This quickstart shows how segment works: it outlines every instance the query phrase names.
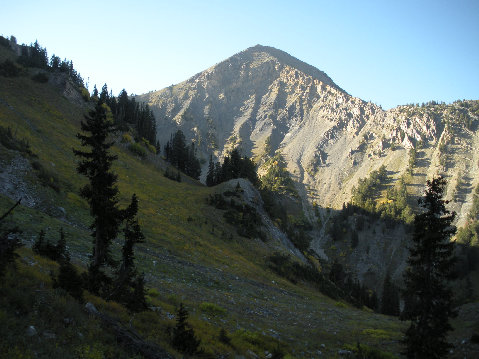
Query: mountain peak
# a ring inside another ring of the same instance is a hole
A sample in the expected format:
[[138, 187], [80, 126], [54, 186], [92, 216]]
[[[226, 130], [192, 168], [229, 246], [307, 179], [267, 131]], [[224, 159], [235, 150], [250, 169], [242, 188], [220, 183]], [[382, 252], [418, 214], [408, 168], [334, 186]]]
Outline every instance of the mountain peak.
[[303, 72], [303, 73], [321, 81], [326, 84], [343, 92], [346, 92], [335, 84], [331, 78], [326, 73], [311, 65], [297, 58], [282, 50], [269, 46], [258, 44], [248, 48], [230, 58], [230, 59], [236, 56], [242, 56], [246, 55], [257, 59], [264, 56], [265, 54], [269, 57], [275, 58], [281, 64], [289, 66]]

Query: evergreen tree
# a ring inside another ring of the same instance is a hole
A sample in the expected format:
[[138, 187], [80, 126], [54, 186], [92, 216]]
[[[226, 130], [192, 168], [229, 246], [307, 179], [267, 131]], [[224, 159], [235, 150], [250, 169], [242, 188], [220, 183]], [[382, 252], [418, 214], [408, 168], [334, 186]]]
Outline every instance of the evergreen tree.
[[167, 142], [164, 148], [164, 154], [166, 161], [171, 162], [170, 160], [171, 158], [171, 150], [170, 141], [167, 141]]
[[61, 61], [59, 57], [53, 54], [50, 61], [50, 67], [52, 70], [56, 70], [60, 68], [60, 65]]
[[343, 286], [345, 275], [343, 267], [336, 258], [333, 263], [329, 274], [329, 279], [334, 283], [341, 287], [342, 286]]
[[147, 308], [145, 296], [144, 283], [143, 275], [138, 275], [134, 260], [134, 246], [135, 244], [144, 242], [144, 237], [137, 219], [138, 205], [138, 199], [134, 193], [130, 204], [123, 212], [124, 227], [123, 231], [125, 240], [122, 250], [122, 257], [121, 264], [117, 273], [115, 281], [115, 287], [112, 292], [111, 297], [119, 302], [125, 304], [131, 311], [140, 311]]
[[455, 232], [456, 228], [452, 224], [456, 213], [450, 213], [445, 206], [448, 202], [442, 199], [446, 182], [444, 178], [439, 177], [427, 182], [427, 188], [424, 196], [418, 201], [425, 211], [417, 216], [414, 221], [414, 231], [407, 268], [404, 275], [405, 287], [404, 295], [408, 304], [401, 316], [401, 320], [411, 320], [410, 325], [405, 334], [406, 354], [408, 358], [438, 358], [445, 357], [451, 347], [446, 338], [447, 332], [453, 330], [448, 320], [456, 314], [453, 308], [453, 294], [446, 281], [451, 279], [455, 259], [453, 255], [454, 247], [454, 242], [450, 242], [450, 238]]
[[197, 354], [200, 343], [200, 340], [197, 339], [193, 330], [187, 321], [188, 317], [188, 311], [184, 308], [183, 303], [181, 303], [177, 313], [176, 325], [172, 332], [172, 336], [171, 343], [173, 347], [183, 353], [188, 354]]
[[379, 310], [378, 309], [378, 297], [376, 291], [373, 290], [370, 296], [369, 297], [369, 301], [367, 306], [375, 311]]
[[171, 145], [171, 157], [170, 162], [179, 170], [185, 172], [187, 157], [185, 137], [182, 131], [178, 130], [174, 135]]
[[220, 163], [218, 162], [215, 163], [214, 176], [214, 183], [215, 185], [220, 183], [223, 182], [222, 171], [222, 167]]
[[66, 243], [65, 234], [63, 230], [63, 227], [60, 228], [60, 237], [55, 247], [55, 251], [57, 255], [57, 261], [63, 262], [61, 261], [67, 262], [70, 260], [70, 256], [68, 252], [66, 247]]
[[21, 232], [17, 227], [13, 228], [5, 228], [2, 223], [1, 219], [6, 218], [2, 216], [0, 219], [0, 278], [2, 278], [6, 271], [8, 265], [14, 262], [18, 255], [14, 252], [22, 246], [16, 235]]
[[386, 275], [383, 286], [383, 291], [381, 303], [381, 313], [387, 315], [398, 316], [400, 313], [399, 294], [399, 290], [391, 280], [389, 272]]
[[186, 148], [187, 154], [187, 165], [185, 170], [186, 174], [193, 178], [198, 179], [201, 174], [201, 167], [200, 162], [196, 156], [196, 151], [195, 146], [193, 141], [187, 149]]
[[77, 134], [83, 147], [89, 147], [91, 151], [74, 150], [74, 154], [82, 159], [77, 166], [77, 172], [89, 178], [89, 183], [81, 189], [81, 196], [88, 201], [90, 208], [90, 214], [95, 218], [91, 226], [94, 247], [89, 268], [89, 289], [96, 294], [109, 282], [109, 277], [101, 270], [107, 265], [115, 265], [110, 252], [110, 245], [117, 236], [121, 219], [117, 198], [118, 192], [117, 183], [117, 175], [112, 172], [111, 167], [113, 162], [118, 156], [108, 154], [113, 142], [107, 142], [108, 137], [114, 132], [114, 125], [107, 120], [105, 105], [99, 100], [94, 109], [85, 117], [86, 121], [81, 123], [81, 129], [85, 134]]
[[55, 278], [53, 278], [53, 288], [62, 288], [74, 298], [81, 302], [83, 301], [83, 281], [81, 277], [78, 273], [75, 267], [71, 264], [69, 260], [61, 261], [58, 276]]
[[109, 99], [108, 88], [107, 89], [107, 84], [105, 83], [102, 88], [101, 93], [100, 91], [100, 96], [99, 98], [101, 103], [109, 104], [108, 103]]
[[42, 249], [45, 245], [45, 231], [42, 229], [41, 229], [37, 238], [34, 243], [32, 247], [33, 252], [38, 253], [36, 254], [41, 254]]
[[[185, 136], [181, 130], [178, 130], [165, 145], [165, 154], [166, 160], [179, 170], [191, 177], [198, 179], [201, 174], [201, 167], [200, 162], [196, 156], [196, 149], [193, 141], [188, 147], [186, 144]], [[178, 175], [178, 181], [181, 181]]]
[[99, 95], [98, 90], [96, 86], [96, 84], [95, 84], [93, 89], [92, 96], [90, 97], [94, 98], [98, 98]]

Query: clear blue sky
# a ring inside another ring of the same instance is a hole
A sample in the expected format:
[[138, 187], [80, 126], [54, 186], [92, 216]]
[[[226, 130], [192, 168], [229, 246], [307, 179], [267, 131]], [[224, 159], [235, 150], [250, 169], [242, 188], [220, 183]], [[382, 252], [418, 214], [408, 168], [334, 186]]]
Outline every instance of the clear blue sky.
[[130, 93], [139, 94], [178, 83], [246, 48], [259, 44], [276, 47], [324, 71], [341, 87], [352, 95], [382, 105], [384, 109], [411, 102], [419, 103], [431, 100], [451, 102], [457, 99], [479, 99], [479, 0], [389, 1], [300, 1], [248, 1], [196, 1], [192, 0], [138, 1], [66, 1], [16, 0], [4, 2], [0, 9], [0, 34], [6, 36], [15, 35], [20, 43], [30, 44], [36, 40], [52, 54], [73, 60], [75, 67], [90, 84], [90, 91], [95, 83], [100, 88], [105, 82], [116, 96], [123, 87]]

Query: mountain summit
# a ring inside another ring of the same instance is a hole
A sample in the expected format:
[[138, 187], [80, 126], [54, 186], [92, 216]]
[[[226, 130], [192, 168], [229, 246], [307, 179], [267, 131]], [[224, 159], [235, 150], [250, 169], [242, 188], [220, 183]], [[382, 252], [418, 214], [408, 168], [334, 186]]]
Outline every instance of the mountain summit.
[[268, 138], [273, 148], [279, 146], [290, 129], [301, 123], [315, 105], [330, 96], [343, 98], [345, 102], [350, 96], [340, 88], [323, 72], [299, 60], [280, 50], [270, 47], [257, 45], [241, 52], [221, 62], [177, 85], [171, 86], [160, 91], [138, 96], [140, 101], [148, 103], [152, 108], [158, 120], [158, 134], [161, 143], [165, 143], [171, 133], [180, 127], [187, 137], [193, 139], [201, 151], [206, 155], [213, 152], [220, 157], [228, 150], [241, 144], [241, 149], [248, 155], [260, 155], [260, 149]]
[[340, 89], [327, 74], [311, 65], [300, 60], [281, 50], [271, 47], [258, 44], [258, 45], [251, 47], [232, 57], [230, 59], [237, 57], [244, 59], [250, 55], [252, 62], [271, 61], [275, 61], [280, 64], [294, 68], [308, 76], [310, 76], [334, 88]]

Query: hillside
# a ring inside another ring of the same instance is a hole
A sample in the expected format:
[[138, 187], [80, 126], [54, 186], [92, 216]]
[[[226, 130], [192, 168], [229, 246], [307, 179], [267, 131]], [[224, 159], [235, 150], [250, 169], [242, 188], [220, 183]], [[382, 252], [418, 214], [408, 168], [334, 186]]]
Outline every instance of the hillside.
[[[174, 325], [174, 314], [180, 302], [184, 302], [191, 315], [191, 321], [206, 353], [217, 357], [237, 354], [249, 357], [263, 357], [277, 349], [294, 357], [309, 357], [320, 352], [332, 357], [347, 344], [354, 345], [357, 341], [389, 351], [398, 351], [402, 325], [397, 319], [354, 308], [344, 302], [329, 298], [320, 293], [315, 285], [301, 281], [295, 284], [269, 270], [268, 257], [278, 249], [290, 252], [284, 245], [273, 238], [265, 241], [238, 236], [236, 228], [224, 220], [223, 211], [208, 204], [208, 196], [223, 189], [205, 187], [192, 180], [177, 183], [163, 176], [164, 162], [153, 154], [142, 160], [130, 152], [119, 136], [113, 152], [118, 156], [114, 169], [119, 176], [120, 201], [124, 206], [132, 194], [136, 193], [140, 201], [140, 219], [147, 241], [138, 247], [136, 258], [139, 268], [146, 274], [149, 304], [153, 310], [132, 316], [120, 305], [86, 294], [86, 300], [94, 303], [96, 307], [141, 334], [143, 338], [159, 345], [179, 357], [169, 344], [166, 329], [168, 325]], [[77, 357], [128, 357], [133, 354], [117, 344], [112, 330], [86, 314], [81, 305], [63, 292], [53, 288], [49, 272], [57, 270], [58, 265], [33, 253], [30, 248], [42, 228], [49, 239], [56, 240], [60, 227], [64, 230], [72, 260], [80, 270], [84, 270], [91, 250], [91, 238], [88, 228], [91, 222], [86, 202], [77, 194], [85, 179], [75, 172], [76, 162], [71, 149], [80, 147], [76, 136], [85, 113], [93, 104], [81, 99], [80, 89], [64, 91], [75, 87], [67, 80], [42, 83], [32, 80], [32, 69], [25, 69], [21, 75], [14, 77], [0, 77], [0, 127], [11, 130], [10, 142], [27, 144], [34, 156], [3, 143], [0, 147], [0, 212], [3, 213], [22, 197], [22, 203], [8, 219], [8, 224], [21, 228], [20, 240], [26, 246], [18, 251], [17, 269], [10, 268], [0, 288], [2, 294], [0, 303], [2, 351], [8, 357], [65, 357], [67, 352]], [[232, 346], [221, 343], [217, 338], [222, 326], [230, 334]], [[0, 48], [1, 57], [12, 56], [5, 49]], [[120, 243], [115, 243], [114, 249], [119, 251]], [[249, 184], [241, 182], [246, 192]]]
[[[450, 104], [435, 103], [405, 105], [386, 111], [374, 104], [352, 96], [340, 88], [324, 73], [279, 50], [269, 47], [258, 45], [236, 54], [183, 82], [158, 91], [136, 97], [148, 103], [155, 113], [160, 144], [167, 142], [170, 134], [180, 128], [187, 138], [195, 142], [205, 162], [211, 153], [220, 160], [233, 148], [237, 147], [245, 154], [255, 159], [261, 175], [267, 171], [272, 156], [279, 154], [284, 160], [303, 204], [303, 209], [313, 225], [311, 248], [322, 258], [329, 259], [340, 258], [361, 281], [380, 291], [386, 271], [391, 272], [394, 279], [400, 284], [407, 254], [407, 229], [399, 223], [395, 228], [374, 219], [358, 232], [359, 246], [351, 248], [347, 239], [351, 236], [356, 218], [350, 218], [345, 231], [350, 232], [335, 238], [331, 233], [346, 202], [354, 203], [353, 189], [373, 172], [385, 165], [386, 177], [375, 191], [368, 209], [395, 206], [395, 201], [387, 196], [388, 190], [405, 186], [407, 208], [393, 214], [393, 220], [401, 222], [418, 210], [417, 200], [423, 193], [426, 181], [436, 175], [443, 175], [447, 180], [447, 199], [451, 201], [449, 208], [457, 213], [456, 226], [461, 227], [467, 224], [479, 178], [479, 101], [460, 101]], [[345, 238], [347, 243], [336, 243], [339, 237]]]

